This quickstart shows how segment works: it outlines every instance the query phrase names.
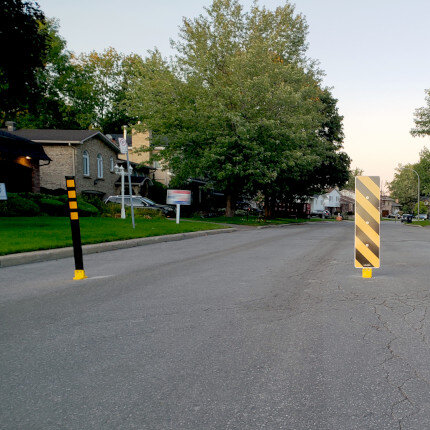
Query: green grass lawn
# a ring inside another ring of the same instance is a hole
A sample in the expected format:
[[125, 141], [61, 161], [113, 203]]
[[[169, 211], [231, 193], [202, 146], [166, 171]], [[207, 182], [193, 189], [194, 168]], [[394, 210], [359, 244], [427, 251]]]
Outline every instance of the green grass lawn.
[[[70, 222], [68, 217], [47, 217], [0, 217], [0, 255], [29, 251], [72, 246]], [[125, 219], [105, 218], [89, 217], [91, 218], [80, 218], [81, 234], [83, 244], [97, 243], [143, 237], [223, 228], [223, 226], [213, 223], [182, 220], [178, 226], [174, 220], [162, 219], [150, 219], [136, 218], [136, 227], [133, 231], [130, 218]]]
[[430, 226], [430, 220], [423, 220], [421, 221], [413, 221], [412, 224], [417, 225], [426, 226]]
[[[245, 216], [237, 216], [231, 217], [220, 216], [216, 217], [212, 217], [205, 219], [209, 222], [218, 223], [234, 224], [239, 225], [246, 225], [255, 226], [284, 224], [295, 223], [312, 222], [325, 221], [329, 220], [333, 221], [335, 219], [327, 219], [323, 220], [320, 218], [313, 218], [309, 219], [301, 218], [295, 219], [287, 218], [283, 218], [269, 219], [265, 221], [260, 219], [256, 216], [249, 216], [248, 218]], [[196, 217], [191, 220], [201, 220], [201, 218]]]

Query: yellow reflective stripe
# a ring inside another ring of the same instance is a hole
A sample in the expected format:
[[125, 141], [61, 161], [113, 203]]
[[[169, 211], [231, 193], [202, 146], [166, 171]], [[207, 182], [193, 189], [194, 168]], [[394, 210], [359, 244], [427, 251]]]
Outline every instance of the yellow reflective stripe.
[[362, 268], [363, 266], [356, 258], [355, 261], [355, 268]]
[[66, 186], [69, 188], [74, 188], [75, 186], [75, 181], [72, 179], [68, 180], [66, 180]]
[[356, 214], [356, 224], [363, 232], [365, 234], [379, 247], [380, 243], [380, 237], [366, 222], [361, 218], [359, 214]]
[[71, 220], [77, 220], [78, 218], [78, 212], [71, 212], [70, 215]]
[[369, 262], [373, 267], [379, 267], [379, 258], [374, 255], [370, 250], [369, 248], [365, 246], [365, 245], [360, 239], [356, 237], [356, 241], [355, 244], [356, 248]]
[[368, 199], [366, 199], [357, 189], [356, 191], [356, 203], [357, 203], [362, 206], [365, 211], [376, 221], [377, 221], [379, 225], [380, 222], [380, 218], [379, 209], [375, 207], [370, 203]]
[[69, 208], [72, 209], [77, 209], [77, 202], [75, 201], [70, 201], [69, 204]]
[[76, 191], [72, 190], [70, 191], [68, 191], [68, 197], [71, 198], [76, 198]]
[[374, 196], [378, 198], [379, 201], [380, 197], [380, 189], [370, 177], [364, 176], [360, 176], [362, 177], [357, 177], [357, 180], [361, 181], [374, 195]]

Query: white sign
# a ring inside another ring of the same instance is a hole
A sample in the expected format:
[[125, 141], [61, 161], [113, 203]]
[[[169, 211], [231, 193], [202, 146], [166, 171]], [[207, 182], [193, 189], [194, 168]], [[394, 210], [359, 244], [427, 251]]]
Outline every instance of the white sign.
[[7, 200], [7, 195], [5, 183], [0, 183], [0, 200]]
[[119, 146], [121, 154], [127, 154], [128, 150], [128, 147], [127, 142], [125, 138], [120, 138], [118, 139], [119, 143]]
[[167, 190], [167, 204], [180, 205], [190, 205], [191, 203], [191, 191], [187, 190]]

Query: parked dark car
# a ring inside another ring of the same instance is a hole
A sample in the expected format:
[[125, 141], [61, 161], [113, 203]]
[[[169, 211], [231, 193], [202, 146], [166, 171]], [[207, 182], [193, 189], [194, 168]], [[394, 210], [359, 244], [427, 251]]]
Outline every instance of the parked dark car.
[[[170, 205], [164, 205], [158, 204], [149, 199], [145, 197], [137, 196], [133, 196], [133, 206], [137, 208], [148, 208], [161, 210], [162, 213], [167, 217], [176, 217], [176, 212], [175, 207]], [[116, 196], [111, 196], [107, 197], [104, 201], [106, 203], [110, 203], [121, 204], [122, 200], [121, 194]], [[131, 206], [130, 196], [124, 196], [124, 206]]]
[[401, 220], [401, 222], [411, 223], [412, 221], [413, 215], [411, 214], [403, 214]]

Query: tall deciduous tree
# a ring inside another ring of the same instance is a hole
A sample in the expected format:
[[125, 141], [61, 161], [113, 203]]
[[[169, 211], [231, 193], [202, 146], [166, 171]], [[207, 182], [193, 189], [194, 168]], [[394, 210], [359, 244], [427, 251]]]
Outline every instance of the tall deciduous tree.
[[393, 181], [389, 184], [389, 188], [392, 198], [398, 198], [402, 206], [403, 210], [410, 212], [412, 211], [417, 200], [417, 175], [410, 169], [414, 169], [418, 174], [420, 178], [420, 192], [421, 196], [430, 196], [430, 151], [428, 148], [424, 148], [420, 153], [420, 158], [418, 162], [414, 164], [408, 164], [404, 166], [400, 165], [396, 169]]
[[430, 89], [425, 90], [426, 96], [425, 98], [426, 102], [426, 106], [416, 109], [414, 115], [414, 119], [415, 127], [411, 131], [412, 136], [430, 136]]
[[38, 80], [38, 72], [44, 68], [46, 60], [48, 45], [48, 36], [39, 29], [45, 23], [45, 16], [35, 1], [27, 0], [3, 0], [0, 4], [0, 44], [2, 51], [0, 58], [0, 122], [14, 118], [19, 111], [25, 111], [40, 95], [40, 88]]
[[[288, 3], [272, 11], [255, 6], [246, 14], [237, 0], [215, 0], [205, 13], [194, 20], [184, 19], [179, 41], [173, 44], [177, 51], [176, 59], [169, 64], [156, 51], [136, 68], [127, 96], [130, 112], [144, 123], [154, 134], [153, 144], [158, 145], [157, 139], [167, 139], [168, 143], [162, 153], [179, 182], [193, 176], [204, 178], [226, 194], [226, 215], [232, 215], [234, 200], [243, 193], [255, 194], [258, 190], [274, 199], [291, 186], [307, 181], [307, 185], [325, 186], [333, 181], [337, 167], [346, 170], [344, 163], [348, 158], [335, 155], [341, 145], [341, 131], [330, 125], [335, 104], [328, 91], [322, 91], [319, 85], [319, 72], [313, 63], [305, 57], [307, 25], [303, 17], [294, 13], [294, 7]], [[311, 177], [318, 171], [313, 183]], [[300, 190], [302, 196], [307, 190]]]

